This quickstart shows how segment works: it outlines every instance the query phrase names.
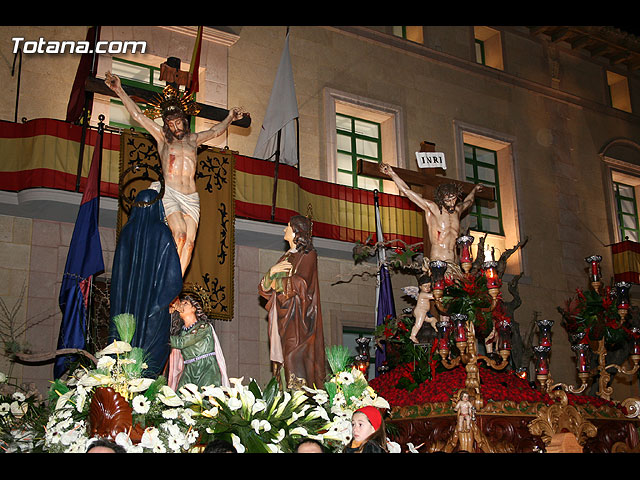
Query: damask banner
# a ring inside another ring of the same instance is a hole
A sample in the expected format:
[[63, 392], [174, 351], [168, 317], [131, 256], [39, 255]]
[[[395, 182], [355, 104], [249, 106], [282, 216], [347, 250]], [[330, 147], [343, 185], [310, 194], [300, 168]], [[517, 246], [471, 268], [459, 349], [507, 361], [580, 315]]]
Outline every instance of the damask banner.
[[[211, 318], [223, 320], [232, 320], [234, 300], [234, 230], [235, 152], [212, 147], [203, 147], [198, 150], [197, 160], [196, 185], [200, 200], [200, 221], [191, 262], [184, 279], [183, 293], [195, 293], [199, 298], [206, 314]], [[120, 173], [120, 200], [117, 229], [118, 234], [126, 222], [134, 197], [142, 190], [146, 189], [152, 182], [161, 178], [161, 167], [155, 143], [150, 137], [139, 133], [124, 131], [121, 138]]]

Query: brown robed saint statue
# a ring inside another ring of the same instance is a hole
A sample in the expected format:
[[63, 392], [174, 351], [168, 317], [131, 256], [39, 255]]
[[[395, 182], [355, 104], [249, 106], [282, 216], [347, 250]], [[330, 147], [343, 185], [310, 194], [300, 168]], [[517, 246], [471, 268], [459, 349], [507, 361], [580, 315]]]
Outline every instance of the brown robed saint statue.
[[325, 384], [325, 354], [316, 251], [312, 243], [312, 223], [309, 217], [295, 214], [290, 220], [284, 231], [284, 239], [289, 245], [289, 249], [264, 276], [258, 287], [259, 294], [267, 300], [270, 357], [275, 376], [283, 367], [287, 384], [291, 388], [305, 386], [320, 388]]

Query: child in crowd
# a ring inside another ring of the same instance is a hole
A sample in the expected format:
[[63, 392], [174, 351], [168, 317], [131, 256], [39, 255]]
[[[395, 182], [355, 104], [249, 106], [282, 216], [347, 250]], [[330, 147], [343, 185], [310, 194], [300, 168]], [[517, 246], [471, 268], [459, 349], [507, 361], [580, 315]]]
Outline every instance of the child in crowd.
[[384, 421], [380, 412], [376, 407], [370, 406], [366, 406], [355, 411], [352, 417], [352, 439], [342, 452], [347, 453], [387, 453], [386, 443], [387, 443]]

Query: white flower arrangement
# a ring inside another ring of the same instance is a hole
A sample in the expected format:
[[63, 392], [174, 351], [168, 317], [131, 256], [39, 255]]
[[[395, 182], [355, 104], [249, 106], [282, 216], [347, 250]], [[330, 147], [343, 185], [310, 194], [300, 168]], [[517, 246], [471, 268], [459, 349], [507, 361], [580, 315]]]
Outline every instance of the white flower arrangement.
[[[93, 440], [88, 433], [89, 409], [94, 394], [99, 387], [111, 387], [125, 398], [131, 406], [134, 426], [139, 425], [143, 431], [134, 442], [127, 432], [120, 432], [114, 440], [129, 453], [173, 453], [197, 451], [213, 439], [222, 439], [232, 444], [238, 453], [269, 453], [294, 452], [299, 441], [309, 438], [322, 442], [329, 451], [340, 451], [351, 439], [351, 416], [356, 409], [366, 405], [389, 409], [389, 404], [371, 388], [363, 374], [348, 362], [342, 346], [327, 350], [333, 375], [324, 383], [324, 389], [304, 387], [293, 391], [282, 387], [274, 376], [263, 391], [253, 379], [244, 385], [244, 378], [230, 378], [230, 386], [186, 384], [176, 392], [167, 386], [163, 376], [155, 380], [142, 377], [142, 373], [146, 366], [139, 351], [124, 341], [115, 342], [96, 354], [98, 360], [94, 371], [81, 368], [75, 371], [68, 382], [55, 381], [50, 396], [51, 409], [44, 430], [44, 450], [50, 452], [84, 452]], [[0, 403], [0, 416], [23, 412], [20, 406], [22, 398], [18, 395], [9, 402]], [[120, 336], [130, 342], [129, 335]]]

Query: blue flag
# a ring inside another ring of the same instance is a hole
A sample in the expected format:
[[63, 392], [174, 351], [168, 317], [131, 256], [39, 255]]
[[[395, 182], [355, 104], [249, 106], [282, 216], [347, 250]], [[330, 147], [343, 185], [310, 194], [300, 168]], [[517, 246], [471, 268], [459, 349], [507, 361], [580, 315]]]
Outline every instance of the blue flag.
[[[102, 146], [102, 135], [99, 133], [85, 189], [77, 217], [70, 245], [59, 296], [59, 304], [62, 314], [62, 319], [57, 349], [74, 348], [84, 349], [86, 345], [86, 321], [90, 286], [93, 275], [104, 271], [104, 264], [98, 226], [100, 190], [100, 161]], [[56, 357], [54, 369], [54, 378], [60, 378], [68, 368], [73, 357], [67, 355]]]
[[[379, 248], [378, 253], [377, 297], [376, 300], [376, 325], [379, 326], [384, 323], [385, 319], [389, 316], [395, 316], [395, 305], [392, 288], [390, 275], [384, 262], [386, 259], [384, 248]], [[378, 192], [375, 190], [374, 195], [377, 242], [382, 242], [384, 241], [380, 216], [378, 200]], [[376, 348], [375, 370], [375, 376], [378, 376], [379, 367], [386, 361], [386, 346]]]

